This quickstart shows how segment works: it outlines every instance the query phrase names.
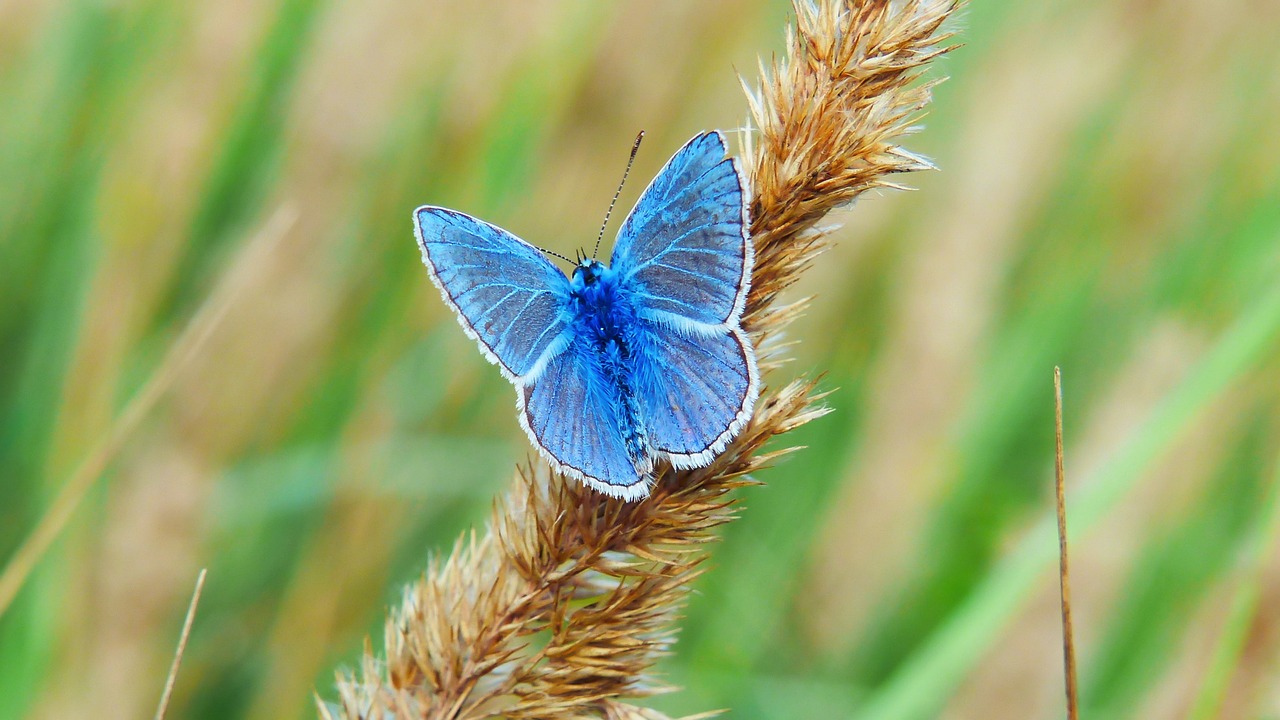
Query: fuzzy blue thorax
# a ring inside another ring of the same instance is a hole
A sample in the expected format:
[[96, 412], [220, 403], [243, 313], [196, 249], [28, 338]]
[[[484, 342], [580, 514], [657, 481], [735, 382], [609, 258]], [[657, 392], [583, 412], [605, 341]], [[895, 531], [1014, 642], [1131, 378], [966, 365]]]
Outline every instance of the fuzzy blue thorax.
[[620, 292], [617, 273], [597, 260], [589, 259], [575, 267], [571, 281], [572, 309], [574, 313], [574, 321], [584, 332], [577, 337], [589, 337], [600, 351], [608, 353], [620, 353], [623, 360], [629, 356], [628, 342], [635, 319], [634, 310]]
[[589, 339], [587, 344], [609, 386], [601, 389], [617, 409], [628, 454], [638, 468], [645, 460], [647, 454], [643, 421], [634, 389], [633, 356], [641, 343], [635, 311], [619, 284], [619, 276], [614, 270], [594, 259], [587, 259], [575, 267], [570, 285], [576, 337]]

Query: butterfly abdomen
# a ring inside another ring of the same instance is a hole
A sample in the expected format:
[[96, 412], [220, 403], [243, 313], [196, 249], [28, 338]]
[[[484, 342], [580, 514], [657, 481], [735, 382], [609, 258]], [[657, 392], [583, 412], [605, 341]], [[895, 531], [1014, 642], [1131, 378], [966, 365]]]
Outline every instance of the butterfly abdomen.
[[607, 351], [603, 365], [605, 375], [613, 386], [615, 393], [615, 410], [619, 419], [618, 426], [622, 434], [629, 458], [640, 473], [649, 471], [647, 440], [638, 398], [634, 387], [629, 358], [620, 351], [625, 350], [625, 345], [615, 344]]

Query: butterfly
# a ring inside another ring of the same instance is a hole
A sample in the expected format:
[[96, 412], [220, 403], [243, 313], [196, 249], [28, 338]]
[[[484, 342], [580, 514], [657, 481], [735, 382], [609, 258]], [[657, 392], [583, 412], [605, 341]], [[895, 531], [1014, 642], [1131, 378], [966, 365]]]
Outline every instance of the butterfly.
[[467, 334], [516, 390], [519, 423], [543, 458], [558, 472], [614, 497], [635, 501], [648, 495], [657, 463], [664, 461], [683, 469], [707, 466], [746, 425], [759, 392], [759, 375], [753, 349], [740, 324], [750, 283], [753, 254], [749, 233], [747, 185], [736, 158], [728, 157], [724, 137], [717, 131], [700, 133], [683, 146], [656, 175], [620, 227], [609, 264], [584, 256], [567, 276], [538, 249], [499, 227], [455, 210], [425, 205], [414, 210], [416, 237], [429, 275]]

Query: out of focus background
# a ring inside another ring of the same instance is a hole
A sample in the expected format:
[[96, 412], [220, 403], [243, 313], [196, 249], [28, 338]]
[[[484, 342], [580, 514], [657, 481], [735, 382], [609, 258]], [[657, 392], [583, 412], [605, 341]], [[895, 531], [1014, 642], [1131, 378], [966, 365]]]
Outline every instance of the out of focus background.
[[[0, 620], [0, 718], [137, 718], [153, 714], [198, 569], [210, 570], [169, 718], [311, 718], [314, 691], [331, 698], [333, 671], [354, 662], [404, 585], [485, 515], [530, 449], [515, 420], [511, 389], [461, 333], [419, 264], [410, 211], [423, 202], [459, 208], [564, 254], [592, 242], [638, 129], [648, 133], [619, 206], [624, 212], [662, 162], [698, 129], [742, 127], [747, 113], [737, 78], [781, 50], [791, 5], [783, 0], [625, 3], [586, 2], [23, 0], [0, 3], [0, 568], [8, 564], [69, 480], [112, 432], [124, 441]], [[652, 702], [672, 714], [731, 707], [735, 718], [1058, 718], [1063, 712], [1055, 543], [1046, 523], [1052, 511], [1052, 367], [1063, 367], [1075, 601], [1084, 714], [1089, 718], [1280, 718], [1280, 557], [1276, 553], [1280, 378], [1280, 4], [1178, 0], [973, 2], [955, 25], [965, 46], [934, 65], [933, 77], [949, 76], [909, 149], [930, 156], [942, 171], [904, 178], [919, 191], [870, 193], [842, 215], [835, 245], [797, 291], [817, 298], [795, 329], [794, 373], [821, 374], [834, 412], [790, 437], [808, 448], [762, 474], [697, 586], [664, 677], [685, 690]], [[136, 427], [121, 418], [131, 398], [166, 390]]]

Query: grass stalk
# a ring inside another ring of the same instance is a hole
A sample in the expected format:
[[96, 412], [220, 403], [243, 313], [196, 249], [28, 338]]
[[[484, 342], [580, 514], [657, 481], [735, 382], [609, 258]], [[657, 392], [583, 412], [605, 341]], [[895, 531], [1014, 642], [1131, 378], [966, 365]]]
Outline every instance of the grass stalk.
[[207, 569], [202, 569], [198, 575], [172, 662], [167, 676], [165, 685], [155, 715], [155, 720], [164, 720], [167, 714], [169, 704], [193, 624], [207, 574]]
[[1276, 473], [1269, 485], [1254, 528], [1245, 538], [1240, 577], [1222, 630], [1214, 649], [1187, 717], [1191, 720], [1209, 720], [1220, 716], [1228, 686], [1240, 660], [1250, 629], [1256, 618], [1262, 590], [1262, 575], [1274, 556], [1276, 543], [1280, 538], [1280, 458], [1277, 458]]
[[[941, 699], [949, 696], [1028, 598], [1037, 581], [1056, 559], [1056, 521], [1051, 513], [1041, 518], [1022, 540], [1017, 549], [996, 566], [956, 612], [896, 674], [869, 698], [856, 716], [864, 720], [906, 720], [933, 716]], [[1155, 410], [1130, 443], [1086, 482], [1076, 505], [1074, 530], [1071, 538], [1076, 541], [1097, 524], [1143, 476], [1147, 470], [1201, 412], [1266, 355], [1280, 333], [1280, 286], [1264, 294], [1224, 334], [1186, 378]]]
[[422, 580], [410, 585], [386, 624], [384, 659], [366, 651], [359, 675], [338, 676], [339, 702], [319, 705], [324, 718], [447, 717], [451, 718], [660, 717], [656, 712], [620, 701], [669, 691], [652, 673], [656, 660], [670, 652], [690, 583], [699, 575], [718, 527], [736, 518], [733, 490], [755, 483], [748, 476], [788, 450], [765, 452], [766, 443], [825, 413], [813, 381], [804, 378], [773, 388], [767, 374], [787, 359], [780, 334], [805, 306], [803, 301], [786, 304], [779, 299], [823, 248], [827, 237], [817, 224], [831, 211], [875, 187], [899, 187], [892, 176], [933, 166], [898, 145], [929, 100], [931, 84], [919, 81], [928, 62], [949, 49], [943, 23], [956, 8], [955, 2], [824, 1], [798, 3], [785, 58], [762, 69], [759, 88], [746, 88], [754, 132], [746, 135], [742, 160], [752, 184], [751, 226], [756, 260], [743, 325], [755, 344], [767, 385], [747, 427], [711, 466], [687, 471], [661, 470], [650, 497], [634, 504], [613, 500], [535, 467], [520, 469], [513, 489], [498, 501], [485, 532], [465, 534], [448, 556], [431, 564]]
[[1078, 720], [1078, 691], [1076, 658], [1071, 603], [1065, 485], [1063, 424], [1063, 398], [1061, 368], [1054, 367], [1055, 425], [1055, 477], [1056, 513], [1059, 549], [1059, 571], [1064, 663], [1065, 693], [1068, 720]]

